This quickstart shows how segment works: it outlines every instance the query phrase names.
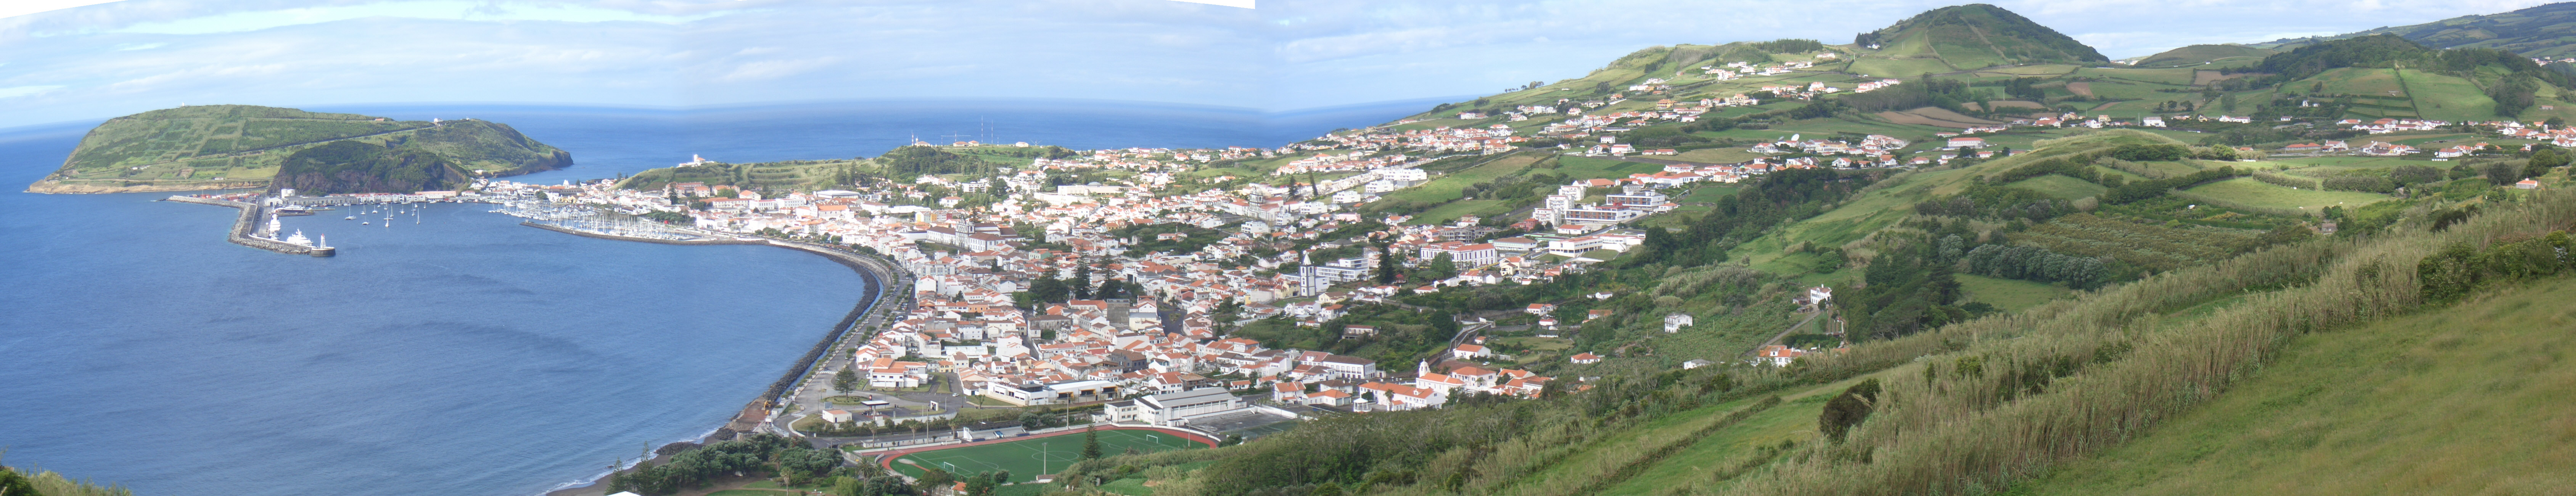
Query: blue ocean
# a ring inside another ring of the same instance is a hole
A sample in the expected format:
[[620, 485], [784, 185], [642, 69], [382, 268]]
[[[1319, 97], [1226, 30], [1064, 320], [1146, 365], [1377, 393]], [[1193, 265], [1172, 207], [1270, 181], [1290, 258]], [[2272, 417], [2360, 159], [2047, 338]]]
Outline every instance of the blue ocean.
[[[333, 259], [283, 255], [225, 243], [232, 209], [158, 201], [167, 194], [45, 195], [16, 192], [59, 166], [93, 121], [0, 130], [0, 231], [14, 235], [0, 255], [0, 443], [5, 463], [120, 484], [150, 495], [529, 495], [599, 477], [610, 465], [667, 442], [695, 438], [715, 429], [789, 367], [872, 287], [873, 281], [816, 255], [762, 246], [679, 246], [598, 240], [524, 227], [480, 204], [438, 205], [362, 227], [344, 210], [287, 219], [286, 228], [327, 237], [341, 252]], [[980, 101], [976, 102], [833, 102], [709, 109], [558, 107], [515, 105], [371, 105], [306, 107], [407, 119], [474, 118], [501, 122], [573, 154], [576, 166], [518, 178], [543, 183], [619, 176], [689, 160], [691, 153], [730, 163], [871, 156], [913, 140], [1025, 142], [1074, 148], [1276, 146], [1339, 128], [1372, 124], [1420, 111], [1432, 102], [1398, 102], [1280, 114], [1221, 108], [1092, 101]]]

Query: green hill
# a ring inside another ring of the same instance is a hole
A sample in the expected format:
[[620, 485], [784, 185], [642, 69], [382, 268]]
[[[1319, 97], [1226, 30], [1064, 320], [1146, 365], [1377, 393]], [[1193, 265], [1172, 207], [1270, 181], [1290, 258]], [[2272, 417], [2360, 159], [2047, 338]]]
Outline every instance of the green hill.
[[2199, 66], [2227, 60], [2258, 60], [2278, 51], [2241, 45], [2227, 45], [2191, 45], [2159, 53], [2140, 60], [2133, 65], [2139, 68], [2165, 68]]
[[[408, 150], [421, 157], [435, 157], [460, 171], [506, 176], [559, 168], [572, 164], [569, 153], [535, 141], [504, 124], [477, 120], [433, 122], [401, 121], [363, 115], [309, 112], [293, 109], [240, 105], [209, 105], [164, 109], [110, 119], [89, 132], [60, 169], [29, 187], [28, 191], [50, 193], [88, 193], [249, 188], [270, 186], [282, 166], [294, 153], [333, 142], [347, 141]], [[327, 187], [316, 190], [352, 191], [341, 187]], [[306, 181], [307, 186], [328, 185]]]
[[316, 195], [345, 193], [410, 192], [459, 189], [471, 183], [473, 177], [454, 161], [419, 147], [383, 146], [347, 140], [343, 140], [293, 152], [282, 164], [271, 183], [270, 190], [295, 189], [299, 194]]
[[1882, 29], [1857, 35], [1854, 44], [1864, 49], [1861, 60], [1855, 61], [1851, 71], [1885, 75], [1908, 75], [1924, 71], [1904, 72], [1907, 68], [1924, 68], [1933, 63], [1948, 69], [1935, 72], [1978, 69], [1992, 66], [2043, 63], [2090, 64], [2110, 60], [2093, 48], [2003, 8], [1985, 4], [1972, 4], [1931, 10]]
[[2497, 14], [2464, 16], [2428, 23], [2375, 29], [2335, 36], [2283, 39], [2254, 45], [2260, 47], [2284, 50], [2331, 40], [2383, 34], [2391, 34], [2435, 48], [2494, 48], [2534, 57], [2564, 57], [2576, 55], [2576, 18], [2576, 2], [2550, 4]]
[[[2391, 33], [2318, 42], [2266, 57], [2262, 62], [2248, 69], [2268, 74], [2244, 80], [2251, 87], [2273, 86], [2325, 95], [2349, 95], [2382, 100], [2373, 104], [2396, 113], [2380, 112], [2379, 117], [2423, 117], [2457, 120], [2520, 116], [2560, 90], [2576, 86], [2576, 77], [2541, 66], [2524, 57], [2503, 50], [2483, 48], [2432, 49]], [[2404, 107], [2389, 107], [2387, 103], [2401, 103]]]

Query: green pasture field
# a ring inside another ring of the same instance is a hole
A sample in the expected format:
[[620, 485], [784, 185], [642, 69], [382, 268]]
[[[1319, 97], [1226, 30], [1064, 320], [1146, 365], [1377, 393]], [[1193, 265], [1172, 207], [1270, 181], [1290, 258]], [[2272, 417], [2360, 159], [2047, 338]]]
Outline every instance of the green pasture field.
[[1679, 161], [1709, 163], [1735, 163], [1742, 162], [1764, 156], [1749, 151], [1743, 148], [1709, 148], [1683, 152], [1671, 158]]
[[[918, 477], [927, 474], [925, 467], [936, 467], [961, 475], [1001, 470], [1009, 471], [1013, 482], [1025, 482], [1045, 473], [1062, 469], [1079, 460], [1084, 442], [1083, 433], [1052, 437], [913, 453], [901, 456], [891, 464], [893, 469], [907, 475]], [[1141, 430], [1102, 430], [1097, 432], [1103, 451], [1108, 454], [1119, 454], [1131, 447], [1146, 452], [1204, 448], [1204, 444], [1161, 432]]]
[[2156, 128], [2145, 128], [2140, 130], [2153, 134], [2177, 140], [2187, 144], [2195, 144], [2209, 134], [2191, 131]]
[[1424, 184], [1388, 193], [1386, 198], [1425, 202], [1441, 202], [1459, 199], [1465, 187], [1515, 173], [1539, 160], [1538, 156], [1525, 154], [1496, 159], [1478, 166], [1437, 177]]
[[2403, 71], [2404, 82], [2409, 94], [2414, 100], [2414, 108], [2426, 118], [2457, 121], [2470, 120], [2492, 120], [2500, 118], [2495, 114], [2495, 102], [2484, 94], [2484, 90], [2468, 80], [2462, 78], [2425, 72], [2420, 70], [2408, 69]]
[[2163, 85], [2104, 80], [2091, 82], [2089, 86], [2093, 94], [2100, 98], [2122, 100], [2150, 100], [2179, 99], [2177, 97], [2187, 97], [2188, 94], [2167, 93], [2154, 91], [2161, 88], [2180, 88], [2180, 85]]
[[2447, 164], [2404, 159], [2393, 157], [2339, 156], [2326, 156], [2324, 157], [2307, 157], [2272, 160], [2276, 162], [2301, 166], [2330, 166], [2352, 168], [2391, 168], [2403, 165], [2427, 165], [2447, 168]]
[[2325, 82], [2325, 94], [2346, 94], [2370, 96], [2399, 97], [2407, 96], [2395, 73], [2391, 69], [2368, 68], [2339, 68], [2326, 71], [2310, 79]]
[[[1794, 105], [1784, 104], [1784, 102], [1798, 102], [1797, 100], [1781, 99], [1776, 98], [1755, 106], [1743, 107], [1728, 107], [1721, 110], [1710, 112], [1710, 115], [1732, 118], [1752, 114], [1784, 109], [1794, 107]], [[1727, 92], [1728, 96], [1741, 92]]]
[[2271, 208], [2302, 208], [2313, 212], [2327, 206], [2341, 206], [2347, 208], [2354, 208], [2388, 199], [2389, 196], [2371, 193], [2344, 191], [2326, 191], [2297, 189], [2266, 183], [2249, 177], [2226, 180], [2193, 188], [2189, 192], [2256, 207]]
[[1706, 205], [1682, 205], [1669, 212], [1655, 214], [1634, 220], [1629, 224], [1640, 228], [1662, 227], [1678, 231], [1687, 230], [1689, 222], [1694, 221], [1712, 211], [1714, 207]]
[[2109, 188], [2078, 179], [2056, 174], [2047, 174], [2007, 185], [2037, 191], [2057, 198], [2069, 200], [2099, 195]]
[[[2176, 86], [2188, 86], [2196, 79], [2195, 68], [2154, 69], [2114, 68], [2086, 68], [2076, 69], [2073, 74], [2080, 76]], [[2097, 83], [2096, 89], [2097, 95], [2100, 91]]]
[[1662, 171], [1663, 165], [1657, 164], [1572, 156], [1560, 156], [1557, 172], [1569, 175], [1571, 179], [1624, 178], [1637, 173], [1653, 173]]
[[[2013, 130], [2009, 132], [1990, 134], [1983, 137], [1990, 146], [2004, 147], [2014, 150], [2030, 150], [2035, 148], [2035, 142], [2040, 140], [2060, 138], [2065, 137], [2065, 132], [2056, 130], [2037, 131]], [[1924, 143], [1931, 144], [1928, 140]]]
[[[1905, 173], [1902, 180], [1891, 178], [1883, 187], [1850, 200], [1843, 206], [1789, 226], [1780, 232], [1757, 238], [1732, 249], [1730, 259], [1745, 260], [1758, 269], [1789, 273], [1805, 272], [1803, 268], [1793, 270], [1769, 263], [1784, 258], [1784, 249], [1799, 242], [1810, 242], [1826, 246], [1838, 246], [1850, 242], [1913, 214], [1913, 204], [1934, 196], [1957, 193], [1970, 175], [1993, 172], [1979, 168], [1964, 168], [1936, 171], [1918, 171]], [[1790, 266], [1802, 263], [1792, 260]]]
[[2051, 284], [2029, 281], [1997, 278], [1971, 274], [1956, 274], [1955, 277], [1964, 291], [1970, 295], [1969, 300], [1988, 303], [2005, 312], [2017, 312], [2071, 294], [2072, 290]]
[[2473, 144], [2480, 141], [2476, 135], [2466, 134], [2450, 133], [2446, 134], [2423, 135], [2388, 141], [2391, 143], [2422, 147], [2435, 142], [2460, 141], [2459, 143], [2445, 143], [2445, 145], [2462, 144]]
[[[1490, 216], [1504, 214], [1508, 209], [1508, 204], [1500, 200], [1474, 199], [1470, 200], [1456, 200], [1420, 213], [1405, 223], [1416, 225], [1445, 224], [1467, 215]], [[1454, 189], [1450, 194], [1455, 195]]]
[[1994, 76], [2045, 77], [2065, 75], [2082, 68], [2078, 66], [2057, 64], [2034, 65], [2013, 67], [2001, 67], [1980, 70], [1974, 74], [1981, 77]]
[[1844, 72], [1875, 78], [1913, 78], [1925, 73], [1946, 73], [1958, 70], [1938, 59], [1895, 59], [1864, 57], [1851, 63]]

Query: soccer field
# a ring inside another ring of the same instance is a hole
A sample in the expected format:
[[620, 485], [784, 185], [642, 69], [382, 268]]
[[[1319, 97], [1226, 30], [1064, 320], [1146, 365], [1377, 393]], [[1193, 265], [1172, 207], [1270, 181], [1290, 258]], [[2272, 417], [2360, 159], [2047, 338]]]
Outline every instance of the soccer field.
[[[939, 468], [960, 476], [1006, 469], [1014, 482], [1026, 482], [1041, 474], [1057, 472], [1079, 459], [1084, 442], [1083, 433], [1026, 440], [913, 453], [896, 458], [891, 464], [893, 469], [909, 476], [920, 477], [930, 468]], [[1170, 434], [1144, 430], [1096, 430], [1104, 455], [1118, 455], [1133, 447], [1142, 452], [1155, 452], [1175, 449], [1204, 448], [1204, 444]]]

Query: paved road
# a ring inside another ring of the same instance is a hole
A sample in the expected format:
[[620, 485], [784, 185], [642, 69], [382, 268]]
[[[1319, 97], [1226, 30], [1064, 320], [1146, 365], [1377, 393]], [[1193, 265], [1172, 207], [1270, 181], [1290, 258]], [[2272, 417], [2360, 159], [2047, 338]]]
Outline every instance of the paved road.
[[[911, 295], [912, 276], [899, 269], [875, 262], [872, 256], [870, 265], [880, 274], [885, 285], [874, 308], [835, 344], [817, 367], [818, 373], [804, 381], [803, 387], [788, 392], [786, 401], [797, 406], [797, 412], [780, 419], [778, 425], [783, 427], [802, 417], [819, 414], [823, 410], [850, 407], [830, 404], [822, 400], [842, 394], [831, 390], [833, 373], [855, 366], [849, 355], [850, 350], [873, 339], [875, 333], [869, 329], [881, 329], [892, 320], [908, 313], [907, 305]], [[916, 414], [943, 411], [945, 407], [933, 402], [910, 399], [905, 395], [884, 392], [855, 391], [850, 394], [888, 401], [896, 407], [911, 410]]]

